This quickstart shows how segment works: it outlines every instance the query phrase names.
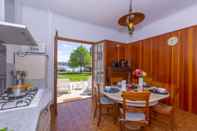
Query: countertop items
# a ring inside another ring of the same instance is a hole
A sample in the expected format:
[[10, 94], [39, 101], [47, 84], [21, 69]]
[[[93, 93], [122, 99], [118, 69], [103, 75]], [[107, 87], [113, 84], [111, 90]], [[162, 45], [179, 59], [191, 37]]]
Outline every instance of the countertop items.
[[50, 96], [50, 90], [46, 88], [41, 88], [43, 89], [39, 89], [37, 94], [32, 102], [30, 107], [20, 108], [8, 110], [2, 111], [0, 111], [0, 128], [2, 128], [9, 127], [7, 128], [12, 129], [15, 131], [36, 131], [37, 126], [38, 124], [40, 113], [51, 101]]

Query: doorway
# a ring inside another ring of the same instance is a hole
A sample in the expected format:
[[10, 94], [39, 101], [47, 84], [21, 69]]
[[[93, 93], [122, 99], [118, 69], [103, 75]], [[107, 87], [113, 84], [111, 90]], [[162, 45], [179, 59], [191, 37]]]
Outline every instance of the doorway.
[[[86, 45], [88, 45], [92, 47], [90, 51], [89, 52], [91, 53], [91, 57], [94, 58], [94, 54], [91, 50], [93, 49], [95, 44], [97, 44], [97, 42], [88, 41], [73, 39], [63, 37], [58, 35], [58, 32], [56, 32], [54, 39], [54, 92], [53, 90], [54, 94], [54, 102], [53, 107], [52, 105], [55, 114], [57, 114], [57, 107], [58, 99], [57, 101], [58, 93], [58, 77], [60, 78], [65, 77], [63, 73], [60, 73], [58, 74], [59, 71], [58, 70], [58, 46], [61, 42], [63, 44], [64, 42], [67, 43], [69, 42], [72, 43], [80, 44], [80, 46], [83, 45], [81, 46]], [[88, 74], [85, 73], [86, 77], [85, 75], [86, 78], [90, 76], [92, 76], [91, 80], [91, 84], [87, 84], [89, 85], [93, 85], [93, 83], [94, 75], [92, 73], [94, 69], [94, 62], [92, 62], [91, 65], [92, 65], [91, 68], [91, 72]], [[75, 100], [79, 100], [81, 99], [80, 97], [75, 99], [60, 100], [60, 102], [67, 102], [71, 100], [71, 101]], [[61, 64], [65, 65], [64, 64], [66, 63], [61, 63], [60, 61], [59, 65], [59, 69], [60, 71], [61, 69]], [[84, 67], [80, 67], [80, 70], [85, 70], [86, 66], [84, 69]], [[70, 93], [69, 90], [70, 90], [69, 88], [67, 92], [66, 90], [66, 93]], [[88, 92], [89, 93], [90, 93], [89, 89]], [[64, 91], [61, 92], [65, 93]], [[94, 61], [93, 58], [92, 61]], [[74, 68], [73, 70], [75, 70]], [[81, 94], [80, 92], [79, 94]]]
[[92, 45], [84, 43], [75, 42], [67, 41], [58, 41], [57, 54], [57, 65], [57, 103], [62, 103], [89, 98], [91, 97], [92, 89]]

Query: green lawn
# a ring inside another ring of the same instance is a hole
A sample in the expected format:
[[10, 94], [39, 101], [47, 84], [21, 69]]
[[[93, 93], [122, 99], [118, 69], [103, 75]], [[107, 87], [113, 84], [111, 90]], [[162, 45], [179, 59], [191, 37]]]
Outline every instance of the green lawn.
[[88, 80], [91, 75], [91, 73], [90, 72], [76, 73], [71, 73], [63, 72], [59, 72], [58, 75], [58, 79], [69, 79], [71, 81], [84, 81]]

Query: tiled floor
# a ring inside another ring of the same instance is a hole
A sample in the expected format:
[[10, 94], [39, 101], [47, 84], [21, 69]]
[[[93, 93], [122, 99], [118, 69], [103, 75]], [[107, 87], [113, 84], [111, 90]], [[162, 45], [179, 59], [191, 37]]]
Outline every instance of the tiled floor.
[[[91, 101], [92, 100], [89, 99], [85, 100], [73, 102], [60, 104], [58, 106], [58, 110], [57, 125], [56, 131], [119, 131], [119, 128], [118, 123], [116, 124], [113, 123], [113, 119], [109, 116], [105, 116], [103, 119], [101, 124], [99, 128], [96, 126], [96, 120], [93, 120], [92, 115], [92, 108]], [[178, 131], [197, 131], [197, 115], [192, 114], [178, 110], [177, 112], [176, 110], [176, 121], [178, 124]], [[150, 131], [167, 131], [159, 124], [152, 124], [151, 129]]]

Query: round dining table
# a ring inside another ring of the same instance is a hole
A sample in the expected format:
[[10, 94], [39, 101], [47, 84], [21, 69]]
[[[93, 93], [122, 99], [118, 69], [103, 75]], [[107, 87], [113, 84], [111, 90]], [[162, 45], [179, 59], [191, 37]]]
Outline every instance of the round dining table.
[[[151, 93], [149, 101], [149, 105], [150, 107], [158, 104], [160, 100], [161, 100], [165, 99], [169, 97], [169, 94], [163, 94], [155, 93]], [[113, 93], [105, 92], [104, 90], [102, 91], [104, 96], [108, 97], [110, 99], [116, 103], [120, 103], [120, 105], [123, 101], [123, 98], [121, 96], [123, 91], [120, 88], [120, 91], [115, 93]], [[145, 106], [145, 102], [143, 101], [129, 101], [129, 105], [135, 107], [143, 107]], [[108, 87], [110, 86], [106, 87], [107, 88], [118, 88], [116, 87]], [[149, 89], [153, 88], [154, 87], [150, 87]]]

